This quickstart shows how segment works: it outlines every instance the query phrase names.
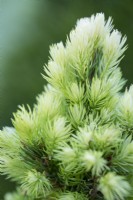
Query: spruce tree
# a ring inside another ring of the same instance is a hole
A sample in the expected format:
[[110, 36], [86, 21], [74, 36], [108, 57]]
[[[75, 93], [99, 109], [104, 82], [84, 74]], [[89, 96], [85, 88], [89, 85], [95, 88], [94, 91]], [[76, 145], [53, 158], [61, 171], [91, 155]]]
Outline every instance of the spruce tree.
[[101, 200], [126, 200], [133, 199], [133, 86], [123, 92], [122, 90], [126, 81], [123, 79], [119, 64], [127, 47], [125, 44], [126, 40], [118, 30], [113, 29], [112, 20], [110, 17], [106, 22], [102, 13], [78, 20], [76, 25], [67, 38], [65, 45], [61, 42], [50, 47], [50, 57], [48, 63], [44, 68], [45, 72], [43, 76], [48, 83], [41, 95], [37, 96], [37, 102], [32, 110], [29, 106], [20, 106], [12, 120], [13, 128], [5, 127], [0, 133], [0, 168], [1, 174], [5, 175], [12, 180], [17, 182], [18, 186], [17, 191], [11, 194], [6, 194], [5, 199], [10, 200]]

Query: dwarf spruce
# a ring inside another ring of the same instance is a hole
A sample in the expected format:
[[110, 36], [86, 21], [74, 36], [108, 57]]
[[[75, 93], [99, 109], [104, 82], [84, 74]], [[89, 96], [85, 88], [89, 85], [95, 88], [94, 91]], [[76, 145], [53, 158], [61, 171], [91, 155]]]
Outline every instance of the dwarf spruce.
[[32, 111], [28, 105], [27, 107], [21, 106], [15, 114], [12, 120], [13, 128], [5, 127], [0, 133], [0, 168], [1, 174], [5, 175], [12, 180], [18, 183], [17, 191], [11, 194], [6, 194], [5, 199], [8, 200], [94, 200], [126, 200], [133, 199], [133, 85], [123, 93], [121, 91], [125, 83], [119, 65], [127, 46], [125, 47], [126, 37], [122, 37], [121, 33], [114, 29], [110, 17], [106, 22], [103, 14], [97, 14], [89, 18], [85, 18], [78, 20], [76, 25], [67, 38], [65, 45], [61, 42], [50, 47], [50, 58], [47, 65], [44, 68], [44, 78], [49, 82], [43, 93], [37, 97], [37, 101]]

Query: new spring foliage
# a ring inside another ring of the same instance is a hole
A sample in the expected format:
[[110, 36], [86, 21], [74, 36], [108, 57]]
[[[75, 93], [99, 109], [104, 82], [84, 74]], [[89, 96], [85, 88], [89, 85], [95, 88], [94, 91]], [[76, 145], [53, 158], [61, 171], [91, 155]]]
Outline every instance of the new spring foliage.
[[114, 29], [111, 17], [106, 21], [103, 14], [97, 14], [89, 18], [85, 18], [78, 20], [76, 25], [67, 38], [65, 45], [61, 42], [50, 47], [50, 58], [47, 65], [44, 68], [44, 77], [48, 82], [44, 92], [37, 97], [37, 101], [32, 111], [28, 105], [27, 108], [22, 105], [14, 115], [13, 122], [13, 128], [4, 128], [0, 133], [0, 172], [18, 183], [18, 187], [17, 192], [5, 196], [5, 200], [32, 200], [36, 199], [45, 200], [128, 200], [133, 198], [133, 96], [133, 85], [123, 93], [121, 91], [125, 83], [120, 69], [119, 64], [127, 47], [125, 45], [126, 37], [122, 37], [121, 33]]

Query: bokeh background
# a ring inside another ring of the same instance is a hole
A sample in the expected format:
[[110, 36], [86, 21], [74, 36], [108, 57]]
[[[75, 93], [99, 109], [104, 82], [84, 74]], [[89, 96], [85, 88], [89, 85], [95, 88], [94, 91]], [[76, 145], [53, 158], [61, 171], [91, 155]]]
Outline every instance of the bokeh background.
[[[65, 41], [66, 36], [79, 18], [89, 16], [98, 12], [104, 12], [107, 18], [113, 16], [115, 27], [123, 33], [123, 35], [127, 35], [128, 50], [126, 52], [124, 60], [121, 63], [122, 70], [125, 78], [128, 79], [127, 86], [133, 83], [133, 66], [132, 68], [133, 58], [133, 0], [59, 0], [22, 0], [24, 1], [16, 0], [0, 0], [0, 129], [4, 126], [11, 126], [11, 121], [12, 113], [17, 110], [18, 105], [24, 104], [24, 105], [28, 104], [32, 107], [35, 101], [36, 95], [40, 93], [43, 89], [45, 82], [41, 75], [43, 72], [43, 67], [44, 63], [47, 63], [49, 54], [49, 45], [56, 42]], [[0, 200], [3, 200], [3, 195], [8, 191], [14, 190], [15, 184], [9, 181], [5, 180], [5, 177], [0, 177]]]

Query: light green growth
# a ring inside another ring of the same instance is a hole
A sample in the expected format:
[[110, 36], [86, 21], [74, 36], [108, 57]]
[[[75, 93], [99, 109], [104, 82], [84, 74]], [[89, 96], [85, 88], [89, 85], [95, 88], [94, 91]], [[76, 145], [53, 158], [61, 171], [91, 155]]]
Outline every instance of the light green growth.
[[32, 110], [23, 106], [14, 114], [13, 124], [14, 128], [4, 128], [0, 133], [0, 172], [18, 183], [18, 192], [6, 195], [4, 200], [33, 200], [37, 199], [42, 200], [129, 200], [133, 199], [133, 85], [123, 93], [121, 91], [125, 83], [120, 69], [119, 64], [127, 47], [125, 45], [126, 37], [122, 37], [121, 33], [113, 29], [112, 20], [110, 17], [106, 22], [103, 14], [98, 14], [89, 18], [85, 18], [78, 20], [75, 28], [70, 32], [65, 45], [61, 42], [50, 47], [50, 59], [48, 63], [44, 68], [44, 77], [48, 82], [44, 92], [37, 97], [37, 102]]

